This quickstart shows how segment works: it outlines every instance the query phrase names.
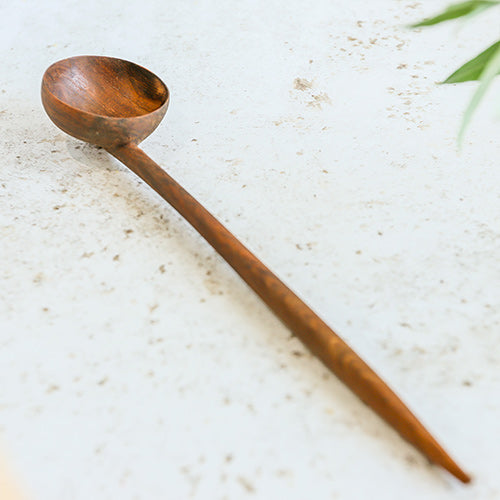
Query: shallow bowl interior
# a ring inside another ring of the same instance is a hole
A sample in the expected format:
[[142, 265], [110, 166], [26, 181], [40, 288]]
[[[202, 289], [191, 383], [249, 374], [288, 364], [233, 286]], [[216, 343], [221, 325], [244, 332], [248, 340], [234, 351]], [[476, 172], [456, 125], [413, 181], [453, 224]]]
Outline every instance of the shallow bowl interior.
[[161, 107], [168, 99], [168, 90], [164, 83], [155, 75], [146, 69], [133, 63], [119, 59], [99, 56], [78, 56], [54, 63], [46, 72], [44, 76], [44, 84], [47, 90], [60, 100], [74, 108], [90, 114], [115, 118], [126, 118], [140, 116], [151, 113]]

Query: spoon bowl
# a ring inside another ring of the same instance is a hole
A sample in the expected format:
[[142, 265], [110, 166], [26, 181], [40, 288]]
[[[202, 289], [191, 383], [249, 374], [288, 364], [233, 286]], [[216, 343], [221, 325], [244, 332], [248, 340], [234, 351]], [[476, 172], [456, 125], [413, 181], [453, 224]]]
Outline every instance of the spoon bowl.
[[51, 120], [61, 129], [72, 136], [85, 141], [108, 149], [129, 143], [138, 144], [154, 131], [161, 121], [166, 112], [169, 102], [169, 90], [158, 77], [148, 70], [134, 63], [110, 57], [92, 56], [76, 56], [56, 62], [47, 69], [42, 80], [42, 103]]

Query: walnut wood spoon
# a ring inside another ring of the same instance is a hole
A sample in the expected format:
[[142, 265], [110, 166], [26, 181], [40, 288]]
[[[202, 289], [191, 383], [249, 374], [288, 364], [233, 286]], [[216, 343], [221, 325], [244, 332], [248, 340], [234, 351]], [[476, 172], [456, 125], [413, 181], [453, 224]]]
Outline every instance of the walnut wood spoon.
[[94, 56], [77, 56], [54, 63], [45, 72], [42, 83], [42, 102], [49, 117], [62, 130], [76, 138], [104, 148], [153, 188], [185, 218], [231, 266], [305, 345], [341, 380], [370, 407], [431, 461], [443, 467], [463, 482], [469, 482], [470, 478], [451, 458], [397, 396], [369, 366], [303, 302], [197, 201], [139, 148], [138, 144], [154, 131], [164, 116], [169, 102], [169, 92], [165, 84], [151, 72], [133, 63], [115, 58]]

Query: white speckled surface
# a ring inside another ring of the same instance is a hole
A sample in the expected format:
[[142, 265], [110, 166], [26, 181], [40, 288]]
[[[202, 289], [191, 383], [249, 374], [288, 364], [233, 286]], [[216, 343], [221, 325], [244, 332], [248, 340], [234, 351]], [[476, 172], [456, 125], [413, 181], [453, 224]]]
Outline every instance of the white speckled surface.
[[[460, 154], [454, 144], [460, 117], [474, 86], [440, 87], [434, 84], [495, 39], [498, 23], [492, 12], [457, 31], [456, 25], [409, 33], [401, 26], [434, 12], [444, 1], [260, 1], [26, 2], [1, 2], [0, 151], [0, 435], [18, 477], [33, 500], [182, 499], [500, 499], [500, 408], [499, 295], [500, 273], [499, 123], [492, 118], [493, 100], [477, 115]], [[215, 214], [344, 337], [395, 388], [476, 481], [467, 488], [430, 465], [355, 398], [306, 351], [179, 216], [108, 154], [69, 138], [51, 124], [41, 108], [38, 89], [43, 71], [53, 61], [76, 54], [106, 54], [132, 60], [155, 71], [171, 88], [172, 102], [163, 125], [144, 143], [144, 149]]]

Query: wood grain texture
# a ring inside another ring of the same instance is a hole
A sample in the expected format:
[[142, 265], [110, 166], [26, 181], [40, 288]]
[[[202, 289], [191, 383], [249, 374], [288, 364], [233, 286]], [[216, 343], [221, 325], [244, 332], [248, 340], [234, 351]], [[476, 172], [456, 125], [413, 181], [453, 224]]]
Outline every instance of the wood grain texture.
[[428, 459], [444, 468], [465, 483], [471, 479], [452, 459], [399, 398], [376, 373], [297, 296], [195, 199], [139, 148], [138, 144], [156, 128], [166, 112], [169, 100], [169, 91], [160, 79], [147, 70], [132, 63], [112, 58], [92, 56], [80, 56], [55, 63], [45, 73], [42, 83], [42, 102], [48, 114], [57, 126], [74, 137], [103, 147], [140, 177], [177, 210], [213, 247], [246, 282], [281, 320], [332, 372], [405, 439], [422, 452]]
[[79, 139], [109, 149], [123, 144], [132, 143], [138, 144], [154, 131], [166, 113], [169, 102], [169, 91], [163, 82], [151, 72], [133, 63], [109, 57], [85, 56], [77, 56], [54, 63], [46, 71], [43, 77], [41, 93], [43, 106], [51, 119], [57, 126], [70, 135]]

